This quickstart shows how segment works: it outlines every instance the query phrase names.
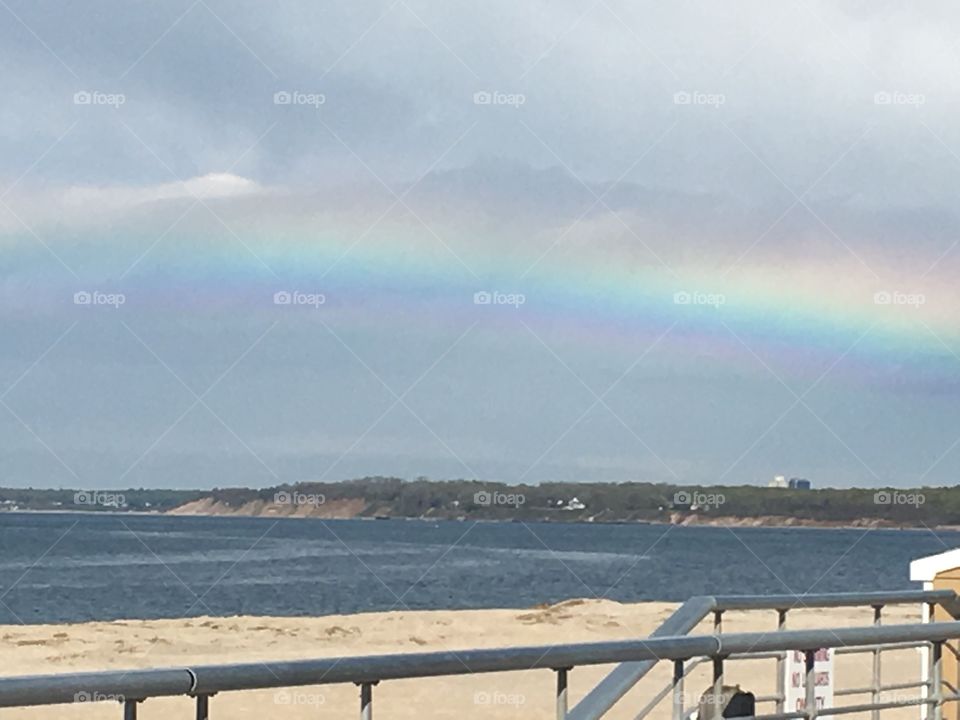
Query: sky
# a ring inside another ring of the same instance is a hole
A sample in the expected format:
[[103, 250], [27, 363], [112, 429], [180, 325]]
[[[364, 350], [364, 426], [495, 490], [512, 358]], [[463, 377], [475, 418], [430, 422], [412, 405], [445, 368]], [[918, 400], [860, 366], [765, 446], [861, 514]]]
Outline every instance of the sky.
[[580, 481], [765, 484], [775, 475], [807, 477], [818, 487], [953, 485], [960, 458], [960, 310], [958, 233], [960, 12], [952, 3], [837, 2], [488, 2], [481, 5], [403, 0], [340, 3], [179, 0], [156, 4], [93, 0], [79, 4], [0, 1], [0, 415], [0, 484], [9, 486], [210, 488], [384, 475], [525, 482]]

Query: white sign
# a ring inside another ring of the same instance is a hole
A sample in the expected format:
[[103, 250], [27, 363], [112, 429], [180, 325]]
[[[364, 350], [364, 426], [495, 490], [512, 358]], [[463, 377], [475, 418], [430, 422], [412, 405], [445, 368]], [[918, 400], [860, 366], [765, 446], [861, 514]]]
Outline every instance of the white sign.
[[[784, 665], [786, 694], [785, 712], [804, 711], [806, 704], [806, 666], [805, 653], [801, 651], [788, 651]], [[818, 709], [833, 707], [834, 683], [834, 651], [828, 647], [816, 651], [814, 667], [816, 705]]]

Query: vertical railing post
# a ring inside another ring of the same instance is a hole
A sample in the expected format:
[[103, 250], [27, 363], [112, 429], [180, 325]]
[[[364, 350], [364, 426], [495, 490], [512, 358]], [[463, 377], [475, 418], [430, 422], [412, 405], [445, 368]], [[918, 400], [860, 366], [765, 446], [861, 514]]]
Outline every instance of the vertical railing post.
[[[881, 697], [881, 648], [875, 647], [872, 652], [872, 682], [871, 699], [873, 704], [879, 704]], [[874, 626], [881, 626], [882, 605], [874, 605]], [[871, 720], [880, 720], [880, 712], [878, 708], [871, 711]]]
[[139, 701], [132, 699], [128, 699], [123, 701], [123, 714], [124, 720], [137, 720], [137, 708]]
[[[776, 667], [777, 676], [776, 681], [777, 694], [776, 711], [779, 714], [784, 713], [786, 694], [786, 680], [785, 673], [786, 651], [777, 656]], [[778, 631], [785, 631], [787, 622], [787, 609], [778, 609]]]
[[723, 684], [724, 660], [722, 656], [717, 656], [713, 658], [713, 677], [712, 696], [711, 711], [710, 715], [713, 720], [721, 720], [723, 711], [721, 705], [721, 701], [723, 694]]
[[364, 682], [360, 683], [361, 691], [361, 697], [360, 720], [373, 720], [372, 697], [372, 688], [375, 683]]
[[209, 716], [209, 695], [196, 695], [196, 720], [208, 720]]
[[[931, 674], [933, 665], [932, 650], [933, 643], [923, 644], [920, 650], [921, 656], [921, 661], [925, 668], [926, 677], [921, 686], [921, 695], [924, 700], [931, 700], [934, 686]], [[929, 623], [933, 623], [937, 621], [935, 616], [937, 607], [937, 604], [933, 602], [923, 603], [923, 608], [924, 622]], [[933, 714], [933, 705], [928, 703], [923, 706], [927, 711], [925, 715], [921, 713], [921, 717], [931, 718]]]
[[566, 720], [568, 709], [568, 672], [570, 668], [558, 668], [556, 671], [556, 716], [557, 720]]
[[672, 720], [683, 720], [684, 716], [684, 686], [685, 664], [683, 660], [674, 660], [673, 687]]
[[[715, 720], [721, 720], [723, 710], [720, 706], [723, 690], [723, 659], [719, 657], [713, 660], [714, 669], [713, 708], [711, 715]], [[714, 613], [714, 631], [717, 635], [722, 634], [723, 628], [723, 610], [716, 610]]]
[[805, 687], [805, 715], [808, 720], [813, 720], [817, 717], [816, 694], [816, 674], [815, 670], [816, 650], [807, 650], [805, 653], [805, 678], [806, 682]]
[[942, 656], [943, 642], [933, 642], [930, 655], [928, 677], [929, 675], [929, 699], [931, 700], [930, 709], [928, 716], [932, 720], [942, 720], [943, 696], [942, 671]]

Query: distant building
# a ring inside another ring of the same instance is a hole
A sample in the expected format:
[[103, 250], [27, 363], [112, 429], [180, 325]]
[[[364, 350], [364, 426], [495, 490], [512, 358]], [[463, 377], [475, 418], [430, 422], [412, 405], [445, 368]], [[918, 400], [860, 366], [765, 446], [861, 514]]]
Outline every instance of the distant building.
[[586, 505], [580, 501], [577, 497], [573, 497], [563, 508], [565, 510], [582, 510], [586, 508]]
[[776, 488], [787, 488], [788, 484], [785, 476], [779, 475], [774, 477], [772, 481], [771, 480], [767, 487]]
[[790, 489], [801, 490], [811, 490], [811, 483], [809, 480], [802, 478], [790, 478], [788, 485]]

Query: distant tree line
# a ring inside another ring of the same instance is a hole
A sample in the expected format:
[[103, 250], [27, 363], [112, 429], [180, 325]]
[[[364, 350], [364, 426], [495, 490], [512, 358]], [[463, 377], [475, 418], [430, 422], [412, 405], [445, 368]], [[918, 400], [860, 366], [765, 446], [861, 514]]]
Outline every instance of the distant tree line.
[[638, 482], [610, 483], [544, 483], [536, 485], [518, 485], [470, 480], [433, 481], [425, 478], [409, 481], [391, 477], [367, 477], [348, 481], [316, 483], [307, 482], [256, 490], [238, 488], [213, 490], [209, 495], [235, 507], [254, 500], [271, 501], [278, 492], [298, 492], [324, 496], [327, 500], [363, 499], [365, 506], [364, 515], [384, 514], [393, 517], [421, 517], [541, 520], [588, 520], [600, 522], [656, 522], [693, 514], [710, 517], [754, 518], [768, 516], [822, 522], [845, 523], [860, 520], [878, 520], [900, 525], [960, 524], [960, 488], [884, 489], [833, 489], [797, 490], [751, 486], [691, 486]]
[[0, 509], [119, 510], [164, 512], [194, 500], [210, 498], [234, 508], [256, 501], [272, 503], [279, 493], [300, 493], [323, 497], [325, 505], [335, 501], [362, 500], [360, 517], [465, 518], [478, 519], [619, 522], [648, 522], [677, 521], [689, 516], [747, 518], [772, 517], [831, 523], [849, 523], [866, 519], [900, 525], [960, 525], [960, 488], [882, 489], [832, 489], [798, 490], [749, 486], [691, 486], [638, 482], [610, 483], [552, 483], [512, 485], [474, 480], [436, 481], [424, 478], [408, 481], [398, 478], [376, 476], [336, 482], [303, 482], [260, 489], [240, 488], [216, 488], [212, 491], [131, 489], [110, 491], [124, 497], [121, 508], [76, 502], [76, 489], [0, 489]]
[[110, 511], [163, 512], [209, 495], [209, 491], [189, 490], [160, 490], [137, 488], [110, 490], [15, 488], [0, 488], [0, 511], [18, 509], [31, 510], [84, 511]]

